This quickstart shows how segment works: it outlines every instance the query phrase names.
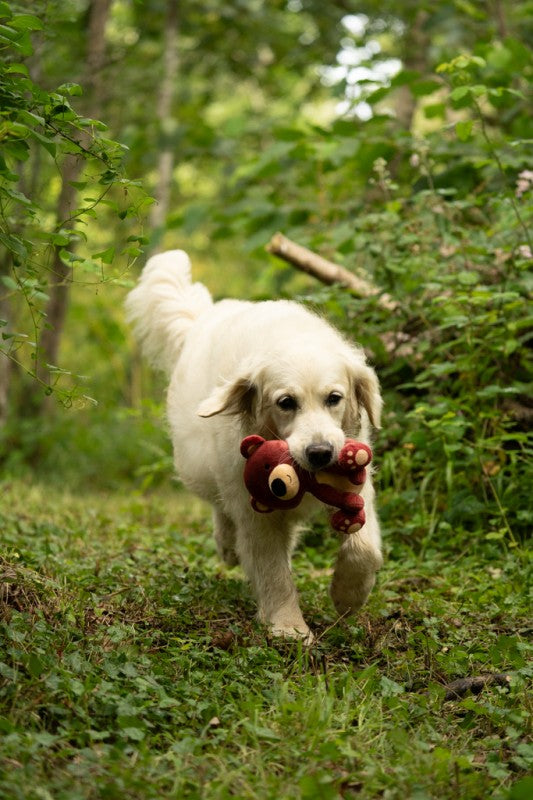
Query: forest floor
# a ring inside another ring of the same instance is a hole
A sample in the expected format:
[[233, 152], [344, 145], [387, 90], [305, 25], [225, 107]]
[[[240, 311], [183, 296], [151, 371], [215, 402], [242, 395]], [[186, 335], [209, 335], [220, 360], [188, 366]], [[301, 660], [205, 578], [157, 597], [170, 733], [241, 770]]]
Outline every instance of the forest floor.
[[[385, 540], [386, 562], [369, 603], [356, 619], [338, 621], [328, 596], [328, 574], [337, 544], [326, 528], [315, 527], [304, 537], [293, 562], [304, 614], [317, 634], [317, 643], [308, 650], [298, 643], [275, 640], [254, 620], [254, 602], [238, 568], [229, 571], [217, 561], [207, 508], [182, 491], [160, 490], [149, 494], [73, 494], [43, 485], [4, 480], [0, 497], [0, 796], [17, 800], [60, 800], [172, 798], [358, 798], [469, 799], [533, 797], [533, 779], [528, 777], [533, 747], [528, 739], [527, 638], [531, 625], [526, 593], [526, 552], [495, 542], [433, 543], [423, 556], [407, 543], [390, 548], [391, 532]], [[448, 685], [461, 678], [482, 678], [472, 687], [460, 685], [455, 696]]]

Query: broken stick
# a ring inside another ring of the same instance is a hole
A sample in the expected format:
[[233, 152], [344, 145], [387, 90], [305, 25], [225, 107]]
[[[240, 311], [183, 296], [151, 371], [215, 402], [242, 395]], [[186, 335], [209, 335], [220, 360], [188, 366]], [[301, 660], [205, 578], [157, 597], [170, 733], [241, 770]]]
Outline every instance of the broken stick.
[[272, 238], [266, 249], [270, 253], [279, 257], [304, 272], [311, 275], [327, 285], [331, 285], [337, 283], [348, 288], [360, 297], [374, 297], [379, 295], [377, 301], [379, 305], [388, 310], [395, 310], [400, 305], [386, 293], [382, 293], [380, 289], [369, 281], [359, 277], [342, 267], [322, 257], [310, 250], [294, 242], [278, 232]]
[[458, 679], [450, 683], [445, 685], [446, 692], [443, 700], [447, 701], [459, 699], [469, 692], [476, 694], [480, 693], [485, 686], [492, 684], [509, 687], [511, 680], [510, 674], [496, 673]]

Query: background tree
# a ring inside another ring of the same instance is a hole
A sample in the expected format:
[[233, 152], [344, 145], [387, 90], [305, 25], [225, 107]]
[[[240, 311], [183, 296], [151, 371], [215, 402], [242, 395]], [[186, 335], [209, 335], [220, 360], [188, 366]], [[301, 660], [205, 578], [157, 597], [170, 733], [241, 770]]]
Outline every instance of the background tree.
[[169, 208], [174, 162], [174, 149], [172, 139], [172, 133], [177, 123], [172, 114], [172, 102], [178, 78], [178, 33], [179, 29], [178, 18], [179, 12], [178, 3], [172, 0], [168, 0], [164, 25], [163, 68], [163, 74], [160, 84], [157, 108], [157, 117], [160, 128], [159, 156], [157, 170], [157, 181], [154, 192], [156, 202], [152, 208], [150, 219], [150, 225], [154, 238], [159, 237], [164, 230]]
[[[525, 389], [527, 378], [526, 266], [529, 260], [529, 101], [531, 36], [523, 3], [388, 3], [248, 2], [237, 4], [113, 0], [105, 29], [105, 56], [95, 73], [101, 81], [99, 114], [121, 145], [127, 170], [153, 194], [171, 192], [157, 207], [167, 225], [150, 225], [151, 247], [185, 246], [214, 292], [249, 296], [302, 295], [334, 318], [352, 337], [361, 340], [376, 363], [389, 398], [381, 479], [391, 498], [390, 520], [426, 541], [426, 529], [444, 534], [449, 524], [484, 525], [491, 535], [506, 536], [527, 522], [521, 504], [529, 406]], [[167, 474], [171, 460], [163, 438], [152, 427], [159, 408], [146, 397], [161, 397], [161, 388], [138, 364], [123, 339], [127, 335], [121, 312], [127, 262], [139, 252], [138, 210], [145, 202], [100, 153], [110, 144], [99, 125], [62, 117], [60, 122], [94, 132], [80, 191], [85, 225], [59, 230], [47, 227], [48, 246], [59, 246], [63, 265], [75, 266], [71, 302], [54, 381], [59, 375], [69, 401], [76, 375], [89, 373], [99, 410], [81, 409], [30, 432], [17, 413], [17, 383], [11, 396], [12, 424], [7, 426], [4, 458], [12, 460], [38, 438], [41, 465], [58, 456], [50, 432], [68, 424], [73, 442], [89, 425], [94, 437], [82, 437], [86, 469], [104, 481], [103, 470], [93, 467], [105, 449], [110, 481], [140, 469], [147, 482]], [[30, 29], [25, 30], [22, 59], [33, 58], [45, 87], [59, 86], [67, 77], [86, 83], [80, 58], [91, 5], [42, 5], [30, 25], [37, 52], [29, 54]], [[49, 142], [40, 122], [9, 155], [32, 190], [33, 212], [12, 196], [10, 225], [29, 233], [51, 217], [59, 196], [56, 166], [39, 135], [63, 153], [73, 143], [55, 130]], [[371, 281], [398, 302], [394, 312], [335, 288], [324, 289], [266, 253], [265, 247], [277, 230]], [[32, 348], [11, 333], [41, 327], [49, 273], [41, 249], [34, 249], [23, 302], [12, 264], [6, 262], [4, 277], [11, 329], [3, 347], [33, 374]], [[78, 107], [77, 90], [67, 84], [54, 108]], [[143, 432], [137, 439], [158, 444], [134, 453], [129, 445], [133, 423]], [[420, 511], [412, 515], [412, 491], [420, 500]], [[16, 237], [8, 240], [12, 252], [22, 245]], [[171, 79], [179, 60], [179, 79]], [[19, 46], [13, 33], [8, 47]]]
[[[37, 367], [36, 375], [46, 387], [51, 385], [50, 365], [58, 364], [58, 352], [66, 315], [72, 264], [63, 257], [63, 243], [54, 244], [51, 265], [51, 277], [48, 300], [44, 312], [45, 322], [39, 334]], [[92, 0], [89, 6], [86, 44], [85, 67], [82, 82], [85, 87], [84, 111], [87, 117], [96, 119], [99, 114], [102, 97], [102, 72], [105, 54], [105, 29], [111, 0]], [[66, 154], [60, 170], [61, 184], [57, 208], [57, 229], [71, 225], [76, 213], [77, 190], [76, 183], [83, 165], [83, 153], [90, 145], [90, 133], [82, 130], [77, 143], [79, 150], [77, 154]]]
[[[18, 13], [2, 3], [0, 13], [5, 21], [1, 33], [5, 59], [2, 64], [3, 128], [1, 174], [1, 204], [4, 296], [1, 302], [7, 313], [2, 321], [2, 355], [41, 385], [46, 396], [55, 390], [64, 401], [72, 402], [72, 388], [58, 383], [65, 371], [58, 367], [56, 361], [67, 305], [69, 277], [74, 264], [85, 273], [99, 274], [103, 264], [111, 261], [111, 251], [95, 254], [101, 263], [74, 252], [75, 244], [88, 239], [81, 228], [94, 213], [94, 209], [118, 184], [125, 193], [133, 186], [122, 174], [123, 146], [98, 134], [106, 126], [91, 117], [82, 116], [73, 109], [70, 98], [82, 94], [81, 86], [65, 81], [56, 90], [46, 91], [33, 80], [29, 69], [22, 61], [27, 58], [34, 74], [45, 75], [46, 46], [34, 52], [29, 33], [45, 29], [38, 16]], [[93, 90], [93, 110], [97, 108], [98, 71], [103, 59], [103, 33], [109, 3], [97, 0], [90, 6], [87, 62], [88, 84]], [[23, 389], [11, 397], [15, 419], [17, 409], [28, 411], [27, 394], [32, 394], [32, 385], [22, 382]], [[77, 190], [93, 188], [96, 196], [83, 198], [76, 203]], [[122, 202], [125, 212], [114, 206], [120, 217], [135, 212], [135, 205]], [[8, 396], [10, 371], [4, 367], [2, 394]], [[130, 246], [122, 254], [130, 257], [139, 251]], [[82, 166], [87, 172], [78, 180]], [[31, 190], [31, 198], [23, 192]]]

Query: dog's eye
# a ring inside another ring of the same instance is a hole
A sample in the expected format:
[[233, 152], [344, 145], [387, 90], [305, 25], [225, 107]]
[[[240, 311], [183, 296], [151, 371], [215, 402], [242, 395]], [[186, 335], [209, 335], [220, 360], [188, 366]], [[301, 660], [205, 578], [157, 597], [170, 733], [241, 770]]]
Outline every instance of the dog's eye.
[[338, 392], [331, 392], [328, 396], [326, 400], [326, 405], [329, 407], [333, 407], [338, 405], [344, 397]]
[[297, 409], [297, 403], [295, 398], [289, 395], [285, 395], [278, 399], [277, 403], [278, 407], [285, 411], [292, 411]]

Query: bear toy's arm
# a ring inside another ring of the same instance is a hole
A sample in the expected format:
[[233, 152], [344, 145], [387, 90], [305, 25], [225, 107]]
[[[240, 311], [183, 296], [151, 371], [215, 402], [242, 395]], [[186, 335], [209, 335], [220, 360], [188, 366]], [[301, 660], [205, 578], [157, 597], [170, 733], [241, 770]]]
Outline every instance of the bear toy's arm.
[[366, 477], [366, 465], [370, 463], [372, 456], [370, 448], [365, 444], [352, 440], [347, 440], [340, 452], [337, 462], [324, 470], [309, 474], [307, 489], [317, 498], [328, 505], [336, 507], [348, 515], [359, 515], [358, 519], [364, 519], [364, 513], [361, 515], [364, 504], [363, 500], [359, 495], [363, 487]]
[[362, 485], [366, 478], [366, 468], [372, 459], [372, 453], [370, 447], [363, 443], [348, 439], [340, 452], [335, 473], [347, 475], [352, 483], [356, 485]]
[[332, 475], [324, 471], [313, 475], [309, 483], [308, 490], [318, 499], [327, 505], [338, 508], [346, 512], [356, 513], [365, 506], [363, 498], [359, 496], [360, 487], [354, 486], [341, 476]]

